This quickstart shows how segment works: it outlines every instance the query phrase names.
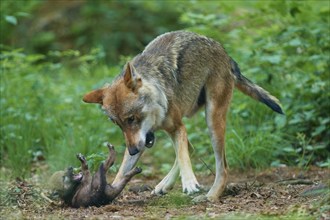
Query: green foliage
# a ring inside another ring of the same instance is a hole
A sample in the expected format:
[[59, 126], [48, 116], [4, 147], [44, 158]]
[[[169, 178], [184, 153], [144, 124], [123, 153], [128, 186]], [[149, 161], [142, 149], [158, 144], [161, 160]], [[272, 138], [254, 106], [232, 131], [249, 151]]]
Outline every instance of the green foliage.
[[152, 210], [158, 207], [165, 207], [171, 209], [169, 208], [180, 207], [184, 207], [191, 206], [192, 204], [191, 198], [189, 196], [182, 193], [180, 192], [182, 191], [175, 191], [170, 194], [159, 197], [158, 197], [150, 202], [149, 204], [151, 207], [150, 209]]
[[[1, 1], [1, 24], [1, 44], [0, 100], [1, 108], [1, 166], [12, 169], [12, 176], [25, 176], [30, 174], [31, 167], [43, 157], [52, 170], [58, 170], [70, 165], [80, 166], [75, 154], [79, 152], [90, 156], [90, 165], [94, 167], [107, 156], [107, 149], [99, 146], [106, 141], [113, 142], [120, 158], [124, 150], [124, 141], [119, 128], [109, 125], [96, 106], [85, 105], [80, 100], [85, 93], [110, 81], [120, 72], [122, 66], [127, 60], [127, 55], [134, 56], [152, 39], [161, 33], [183, 27], [208, 36], [222, 43], [228, 52], [240, 65], [243, 74], [269, 91], [281, 100], [285, 115], [277, 115], [263, 105], [254, 101], [238, 92], [234, 92], [233, 101], [227, 119], [226, 152], [230, 167], [245, 169], [271, 166], [292, 165], [306, 166], [313, 164], [329, 168], [330, 125], [329, 44], [329, 2], [325, 1], [183, 1], [174, 2], [160, 1], [140, 1], [136, 2], [122, 1], [70, 1], [58, 5], [51, 1], [27, 1], [26, 5], [15, 1]], [[195, 170], [213, 173], [214, 158], [203, 111], [185, 122], [192, 145], [192, 159]], [[169, 139], [160, 133], [157, 145], [145, 153], [154, 156], [153, 164], [160, 173], [168, 172], [174, 161], [174, 153]], [[103, 62], [108, 59], [120, 62], [110, 68]], [[46, 22], [44, 26], [40, 25], [40, 21]], [[25, 49], [14, 49], [19, 46]]]
[[[60, 63], [40, 62], [49, 59], [42, 55], [27, 55], [21, 49], [12, 51], [4, 51], [1, 55], [1, 114], [1, 165], [13, 169], [12, 176], [21, 176], [28, 175], [31, 168], [35, 152], [41, 152], [53, 170], [59, 170], [71, 165], [80, 164], [74, 155], [79, 152], [87, 155], [93, 152], [103, 152], [108, 153], [107, 149], [97, 147], [107, 140], [117, 146], [117, 151], [123, 152], [124, 148], [119, 146], [123, 143], [119, 130], [108, 125], [98, 108], [87, 106], [81, 101], [83, 95], [91, 89], [102, 85], [105, 81], [98, 84], [94, 78], [110, 81], [112, 76], [118, 73], [118, 68], [109, 69], [104, 66], [99, 66], [89, 63], [85, 56], [73, 56], [72, 62], [78, 62], [79, 68], [71, 68], [65, 67]], [[62, 53], [60, 57], [71, 56], [73, 52]], [[107, 77], [103, 77], [104, 72], [108, 72]], [[98, 60], [96, 55], [92, 60]]]
[[[98, 0], [78, 1], [27, 1], [29, 4], [21, 4], [20, 1], [13, 1], [5, 0], [1, 2], [3, 15], [6, 15], [0, 19], [8, 32], [2, 33], [1, 43], [16, 47], [24, 47], [30, 52], [47, 54], [49, 50], [66, 50], [75, 48], [84, 53], [89, 53], [91, 47], [96, 47], [106, 51], [106, 60], [112, 62], [113, 66], [118, 61], [120, 56], [125, 55], [135, 54], [141, 51], [148, 42], [158, 35], [167, 31], [182, 28], [180, 24], [176, 22], [180, 13], [176, 10], [175, 5], [169, 4], [164, 1], [102, 1]], [[25, 14], [25, 19], [19, 20]]]
[[[189, 29], [210, 36], [222, 42], [224, 46], [232, 57], [240, 64], [243, 74], [269, 91], [280, 99], [286, 115], [282, 116], [271, 113], [261, 112], [258, 107], [235, 94], [229, 118], [229, 127], [227, 137], [228, 152], [230, 164], [241, 167], [251, 166], [258, 167], [272, 160], [274, 165], [286, 164], [304, 166], [311, 164], [316, 164], [320, 166], [329, 166], [330, 128], [330, 102], [329, 43], [329, 7], [329, 2], [323, 1], [308, 2], [282, 1], [275, 1], [261, 2], [255, 1], [241, 2], [223, 2], [203, 2], [202, 5], [196, 2], [190, 2], [188, 9], [181, 17], [182, 22], [188, 25]], [[233, 160], [231, 153], [241, 156]], [[217, 28], [221, 31], [213, 31]]]
[[31, 0], [25, 1], [22, 5], [22, 1], [18, 1], [2, 0], [4, 1], [0, 1], [0, 17], [1, 37], [0, 39], [2, 44], [6, 38], [6, 41], [12, 43], [10, 44], [15, 44], [14, 40], [12, 39], [12, 35], [16, 27], [22, 23], [20, 22], [26, 19], [27, 19], [31, 16], [30, 12], [31, 12], [39, 5], [41, 1], [37, 0]]

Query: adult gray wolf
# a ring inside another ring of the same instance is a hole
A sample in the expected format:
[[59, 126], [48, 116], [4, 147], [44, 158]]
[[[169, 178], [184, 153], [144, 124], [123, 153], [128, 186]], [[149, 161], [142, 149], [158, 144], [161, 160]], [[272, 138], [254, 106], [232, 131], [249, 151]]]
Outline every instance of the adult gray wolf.
[[183, 191], [189, 194], [199, 191], [200, 186], [193, 172], [188, 150], [189, 142], [182, 118], [194, 115], [201, 107], [205, 106], [206, 119], [216, 160], [216, 175], [213, 185], [206, 196], [199, 196], [195, 201], [216, 201], [224, 190], [227, 178], [227, 164], [225, 154], [225, 137], [226, 115], [231, 99], [233, 91], [235, 87], [247, 95], [265, 104], [276, 112], [283, 114], [278, 99], [243, 76], [237, 64], [225, 51], [219, 43], [209, 38], [194, 33], [183, 31], [174, 31], [159, 36], [147, 45], [143, 52], [139, 54], [126, 64], [122, 72], [111, 84], [86, 94], [83, 99], [86, 103], [99, 103], [112, 121], [120, 127], [124, 134], [127, 147], [121, 166], [114, 182], [119, 182], [129, 170], [133, 168], [146, 147], [150, 147], [155, 143], [154, 131], [161, 129], [165, 130], [173, 140], [176, 156], [173, 167], [165, 177], [155, 188], [153, 194], [163, 194], [172, 188], [180, 173], [181, 176]]

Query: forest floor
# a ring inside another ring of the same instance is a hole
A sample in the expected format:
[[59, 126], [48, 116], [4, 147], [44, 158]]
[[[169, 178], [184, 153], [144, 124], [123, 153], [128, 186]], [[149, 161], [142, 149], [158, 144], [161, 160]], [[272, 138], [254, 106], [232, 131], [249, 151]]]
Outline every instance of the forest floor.
[[[229, 219], [330, 219], [330, 201], [329, 186], [330, 170], [313, 167], [306, 169], [283, 167], [281, 168], [273, 168], [258, 172], [253, 170], [244, 172], [240, 171], [230, 170], [229, 182], [225, 192], [217, 203], [207, 203], [192, 204], [192, 197], [182, 193], [178, 183], [171, 192], [163, 196], [151, 196], [151, 190], [161, 178], [160, 176], [146, 178], [138, 175], [129, 183], [121, 194], [113, 203], [99, 208], [94, 207], [74, 209], [63, 205], [57, 201], [51, 202], [47, 191], [37, 178], [26, 180], [17, 179], [10, 182], [1, 181], [0, 219], [187, 219], [210, 219], [214, 218]], [[213, 176], [197, 175], [201, 184], [208, 187], [212, 184]]]

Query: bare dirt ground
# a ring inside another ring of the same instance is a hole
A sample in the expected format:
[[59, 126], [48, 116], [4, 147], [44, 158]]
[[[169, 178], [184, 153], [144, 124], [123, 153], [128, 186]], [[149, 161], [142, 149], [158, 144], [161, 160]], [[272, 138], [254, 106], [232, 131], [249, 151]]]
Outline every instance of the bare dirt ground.
[[[231, 171], [228, 185], [224, 194], [217, 203], [208, 203], [192, 204], [192, 197], [181, 193], [179, 181], [170, 193], [160, 197], [151, 195], [151, 188], [157, 184], [161, 177], [146, 178], [142, 176], [138, 176], [132, 180], [119, 197], [111, 204], [101, 207], [92, 207], [75, 209], [61, 205], [58, 201], [51, 202], [49, 192], [44, 189], [37, 179], [25, 180], [18, 179], [10, 182], [1, 182], [0, 219], [173, 219], [209, 219], [213, 218], [220, 219], [326, 219], [330, 219], [330, 202], [329, 185], [330, 173], [329, 169], [322, 169], [314, 167], [303, 169], [283, 167], [285, 168], [274, 168], [259, 172], [251, 171], [247, 172]], [[197, 175], [202, 185], [210, 186], [213, 180], [212, 176]]]

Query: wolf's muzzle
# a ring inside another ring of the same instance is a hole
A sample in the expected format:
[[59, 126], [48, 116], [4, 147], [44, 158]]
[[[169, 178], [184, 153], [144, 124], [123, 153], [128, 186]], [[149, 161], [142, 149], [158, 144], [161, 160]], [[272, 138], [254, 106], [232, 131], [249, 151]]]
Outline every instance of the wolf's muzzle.
[[145, 145], [146, 147], [150, 148], [154, 145], [155, 139], [155, 137], [153, 132], [149, 132], [146, 134], [146, 138]]
[[150, 148], [154, 145], [155, 141], [155, 137], [153, 131], [152, 133], [151, 131], [146, 134], [145, 141], [143, 141], [141, 140], [138, 145], [130, 145], [128, 146], [128, 150], [130, 155], [133, 156], [139, 153], [140, 151], [144, 146]]

